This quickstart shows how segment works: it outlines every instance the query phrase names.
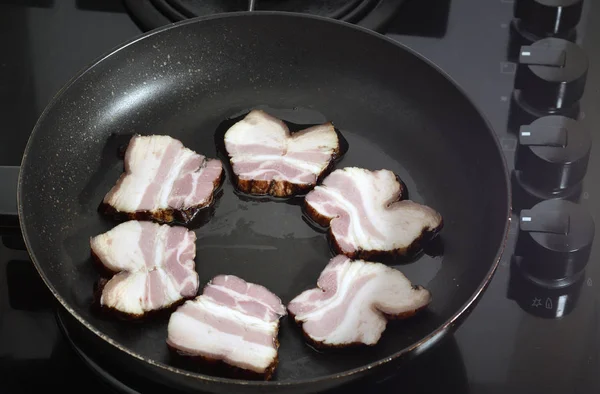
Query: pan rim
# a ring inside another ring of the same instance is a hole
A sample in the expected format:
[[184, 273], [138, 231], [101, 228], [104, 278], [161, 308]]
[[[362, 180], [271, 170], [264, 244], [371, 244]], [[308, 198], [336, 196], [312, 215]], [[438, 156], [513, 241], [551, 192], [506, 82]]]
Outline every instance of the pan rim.
[[[479, 299], [487, 288], [497, 269], [506, 247], [512, 215], [512, 193], [508, 166], [498, 138], [490, 121], [481, 109], [458, 83], [452, 77], [433, 61], [404, 44], [380, 33], [355, 24], [322, 16], [280, 11], [240, 11], [238, 12], [222, 13], [188, 19], [163, 26], [140, 34], [108, 50], [83, 67], [57, 91], [37, 120], [28, 139], [21, 161], [17, 187], [17, 195], [18, 217], [21, 224], [20, 229], [27, 251], [38, 273], [54, 297], [66, 311], [91, 332], [107, 343], [130, 356], [157, 368], [190, 378], [223, 385], [246, 386], [288, 387], [315, 384], [325, 381], [349, 377], [383, 365], [419, 350], [425, 350], [442, 338]], [[139, 41], [183, 25], [199, 23], [209, 20], [256, 16], [275, 16], [317, 20], [324, 23], [331, 23], [368, 34], [395, 46], [418, 58], [436, 71], [455, 87], [475, 110], [486, 126], [500, 154], [507, 193], [505, 211], [506, 219], [504, 223], [503, 235], [490, 268], [476, 290], [462, 306], [448, 319], [441, 325], [419, 341], [385, 358], [362, 366], [337, 373], [308, 379], [277, 381], [255, 381], [220, 377], [198, 373], [176, 367], [146, 357], [125, 347], [96, 328], [74, 310], [61, 296], [46, 276], [32, 247], [26, 229], [26, 221], [21, 201], [23, 193], [23, 171], [32, 143], [44, 119], [53, 108], [60, 97], [74, 84], [98, 64]]]

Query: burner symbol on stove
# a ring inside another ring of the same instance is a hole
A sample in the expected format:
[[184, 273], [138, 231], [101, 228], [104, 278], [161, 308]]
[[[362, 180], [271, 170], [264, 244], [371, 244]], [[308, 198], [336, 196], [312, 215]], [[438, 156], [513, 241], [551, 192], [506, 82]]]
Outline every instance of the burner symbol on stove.
[[552, 309], [553, 307], [552, 300], [550, 298], [546, 298], [545, 307], [547, 309]]

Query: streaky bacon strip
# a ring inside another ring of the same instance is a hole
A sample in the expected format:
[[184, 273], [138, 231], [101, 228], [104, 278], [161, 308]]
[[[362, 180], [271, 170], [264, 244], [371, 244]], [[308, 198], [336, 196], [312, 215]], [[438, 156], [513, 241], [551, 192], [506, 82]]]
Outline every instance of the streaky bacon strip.
[[390, 255], [407, 255], [421, 248], [426, 241], [431, 239], [444, 227], [441, 215], [430, 207], [408, 200], [402, 200], [402, 186], [397, 176], [391, 171], [384, 169], [375, 171], [354, 167], [346, 167], [332, 172], [305, 197], [304, 210], [307, 216], [320, 225], [329, 228], [329, 234], [336, 252], [352, 258], [376, 259]]
[[169, 321], [167, 342], [168, 346], [184, 356], [196, 356], [213, 361], [219, 361], [267, 380], [271, 378], [277, 364], [277, 353], [279, 345], [277, 339], [280, 318], [287, 314], [285, 307], [277, 296], [261, 285], [250, 283], [234, 275], [220, 275], [213, 278], [205, 287], [202, 294], [192, 300], [187, 301], [172, 314]]
[[341, 347], [360, 344], [376, 345], [387, 325], [387, 320], [408, 318], [427, 306], [431, 300], [431, 292], [420, 286], [414, 286], [400, 271], [380, 263], [351, 259], [343, 255], [338, 255], [330, 260], [317, 281], [317, 288], [304, 291], [292, 300], [287, 307], [290, 314], [301, 325], [306, 337], [317, 347]]
[[331, 122], [315, 126], [291, 134], [285, 123], [261, 110], [253, 110], [227, 130], [224, 137], [225, 146], [236, 180], [237, 188], [243, 192], [258, 195], [270, 195], [278, 197], [288, 197], [303, 193], [313, 188], [321, 176], [328, 169], [339, 153], [339, 142], [337, 134]]
[[149, 312], [164, 309], [185, 299], [192, 298], [197, 294], [199, 283], [194, 261], [196, 234], [183, 227], [164, 225], [143, 221], [128, 221], [118, 225], [110, 230], [91, 238], [90, 245], [94, 258], [108, 270], [116, 274], [102, 287], [100, 305], [133, 317], [140, 317]]
[[130, 219], [149, 219], [164, 223], [180, 222], [185, 224], [191, 221], [199, 210], [213, 203], [215, 190], [220, 186], [223, 178], [222, 162], [217, 159], [209, 159], [187, 148], [179, 141], [169, 136], [159, 135], [146, 136], [136, 135], [129, 141], [124, 160], [124, 172], [116, 183], [104, 197], [101, 207], [108, 214], [124, 215]]

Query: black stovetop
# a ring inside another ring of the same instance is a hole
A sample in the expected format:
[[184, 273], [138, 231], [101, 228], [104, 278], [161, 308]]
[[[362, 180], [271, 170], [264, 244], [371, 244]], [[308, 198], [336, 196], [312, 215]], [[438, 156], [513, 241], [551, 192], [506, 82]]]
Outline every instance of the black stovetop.
[[[404, 391], [415, 393], [438, 392], [463, 393], [600, 393], [600, 319], [598, 299], [600, 283], [600, 245], [595, 241], [585, 272], [570, 285], [560, 288], [537, 286], [518, 275], [511, 262], [518, 229], [519, 209], [517, 205], [506, 251], [494, 278], [475, 309], [453, 335], [388, 378], [362, 382], [361, 388], [370, 388], [382, 393]], [[3, 123], [0, 133], [0, 166], [18, 165], [29, 134], [46, 104], [69, 78], [100, 55], [143, 31], [119, 0], [0, 0], [0, 88], [0, 105]], [[407, 0], [387, 31], [387, 35], [412, 47], [436, 63], [460, 84], [488, 118], [496, 131], [512, 171], [518, 136], [507, 126], [514, 87], [516, 63], [508, 54], [514, 0]], [[111, 386], [90, 369], [65, 338], [57, 323], [55, 305], [25, 252], [0, 245], [0, 392], [5, 393], [71, 388], [92, 393], [109, 392]], [[600, 123], [600, 5], [585, 0], [576, 42], [585, 50], [590, 63], [579, 119], [580, 124], [589, 130], [594, 138]], [[583, 189], [577, 201], [597, 221], [600, 210], [600, 174], [600, 153], [593, 146]], [[11, 239], [5, 238], [5, 243], [11, 245]]]

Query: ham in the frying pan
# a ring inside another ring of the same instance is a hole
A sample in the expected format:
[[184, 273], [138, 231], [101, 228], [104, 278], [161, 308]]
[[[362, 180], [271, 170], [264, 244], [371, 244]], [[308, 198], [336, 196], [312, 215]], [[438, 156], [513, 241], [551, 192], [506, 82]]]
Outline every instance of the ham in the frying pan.
[[285, 307], [277, 296], [261, 285], [254, 284], [232, 275], [218, 275], [205, 286], [203, 293], [194, 299], [185, 302], [169, 317], [167, 345], [184, 356], [195, 356], [213, 362], [220, 361], [248, 376], [258, 377], [265, 380], [270, 379], [277, 365], [279, 319], [287, 313]]
[[443, 225], [442, 216], [432, 208], [409, 200], [401, 200], [403, 192], [401, 183], [393, 172], [385, 169], [374, 171], [353, 167], [347, 167], [334, 171], [325, 178], [322, 183], [309, 192], [305, 199], [305, 209], [307, 216], [320, 225], [329, 228], [329, 233], [336, 253], [344, 254], [352, 258], [377, 258], [387, 255], [405, 255], [417, 249], [426, 238], [431, 238], [440, 231]]
[[214, 199], [214, 192], [221, 184], [223, 177], [222, 162], [217, 159], [210, 159], [187, 148], [179, 141], [169, 136], [161, 135], [142, 136], [136, 135], [129, 141], [124, 160], [124, 172], [104, 198], [102, 206], [107, 213], [123, 215], [131, 219], [149, 219], [164, 223], [178, 222], [185, 224], [191, 221], [199, 210], [211, 204]]
[[108, 231], [91, 238], [90, 243], [93, 257], [107, 270], [115, 274], [103, 287], [99, 301], [102, 306], [132, 317], [140, 317], [149, 312], [160, 310], [196, 296], [199, 285], [198, 275], [195, 270], [195, 233], [181, 226], [172, 226], [146, 221], [136, 221], [132, 220], [120, 224]]
[[304, 291], [292, 300], [288, 305], [288, 311], [302, 327], [306, 337], [315, 345], [321, 347], [341, 347], [353, 345], [376, 345], [387, 325], [387, 319], [399, 319], [411, 317], [430, 303], [431, 295], [428, 290], [420, 286], [415, 286], [399, 271], [381, 263], [350, 259], [342, 254], [332, 258], [319, 277], [316, 288]]
[[286, 124], [261, 110], [253, 110], [227, 130], [224, 137], [225, 148], [230, 160], [238, 189], [243, 192], [256, 195], [269, 195], [277, 197], [288, 197], [303, 193], [313, 188], [321, 176], [329, 167], [339, 152], [339, 142], [337, 134], [332, 124], [327, 123], [311, 127], [291, 134]]

